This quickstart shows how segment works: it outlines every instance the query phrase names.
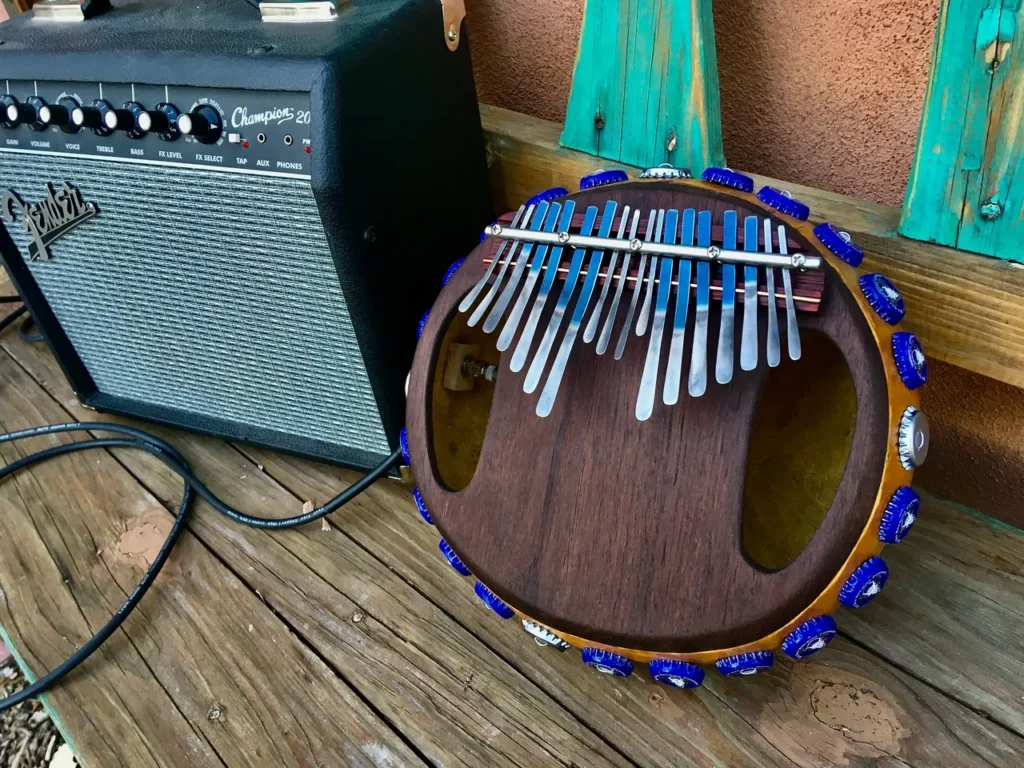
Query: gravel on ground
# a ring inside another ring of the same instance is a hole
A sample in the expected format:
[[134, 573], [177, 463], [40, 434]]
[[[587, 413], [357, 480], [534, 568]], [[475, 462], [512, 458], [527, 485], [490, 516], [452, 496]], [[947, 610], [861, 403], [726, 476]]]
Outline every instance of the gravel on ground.
[[[55, 768], [59, 765], [74, 766], [75, 762], [67, 762], [69, 751], [44, 707], [36, 700], [30, 700], [0, 715], [0, 768]], [[22, 689], [27, 683], [19, 668], [10, 658], [8, 652], [6, 661], [0, 659], [0, 700]], [[0, 641], [0, 657], [7, 650]]]

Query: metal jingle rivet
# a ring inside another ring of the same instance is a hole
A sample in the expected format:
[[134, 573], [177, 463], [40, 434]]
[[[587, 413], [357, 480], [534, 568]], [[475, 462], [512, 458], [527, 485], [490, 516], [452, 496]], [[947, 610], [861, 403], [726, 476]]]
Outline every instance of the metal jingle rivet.
[[562, 232], [558, 233], [558, 239], [559, 243], [565, 243], [569, 241], [570, 236], [569, 232]]
[[852, 242], [852, 237], [849, 233], [844, 231], [838, 232], [839, 237], [847, 243]]
[[639, 252], [641, 249], [643, 244], [641, 240], [637, 238], [633, 238], [630, 242], [629, 246], [631, 251], [635, 252]]

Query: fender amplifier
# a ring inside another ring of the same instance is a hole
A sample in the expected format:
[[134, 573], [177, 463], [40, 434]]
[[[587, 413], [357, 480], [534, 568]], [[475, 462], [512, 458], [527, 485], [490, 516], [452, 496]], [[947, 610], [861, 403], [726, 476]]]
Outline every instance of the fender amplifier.
[[100, 15], [89, 16], [89, 3], [48, 3], [1, 27], [0, 183], [7, 233], [0, 232], [4, 265], [84, 405], [360, 467], [373, 466], [395, 447], [404, 414], [404, 387], [415, 343], [417, 319], [436, 297], [446, 267], [475, 243], [483, 226], [493, 218], [469, 51], [459, 23], [437, 0], [354, 0], [350, 3], [250, 3], [243, 0], [157, 1], [110, 3]]

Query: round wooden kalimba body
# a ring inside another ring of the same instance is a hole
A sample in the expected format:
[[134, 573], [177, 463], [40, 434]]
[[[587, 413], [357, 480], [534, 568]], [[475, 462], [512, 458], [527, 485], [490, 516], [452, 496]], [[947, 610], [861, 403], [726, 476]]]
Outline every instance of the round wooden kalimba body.
[[[564, 308], [556, 301], [573, 272], [570, 250], [543, 263], [539, 244], [532, 255], [542, 268], [531, 286], [525, 260], [516, 291], [529, 290], [512, 341], [497, 349], [508, 314], [496, 326], [458, 307], [482, 280], [501, 249], [480, 298], [497, 282], [492, 307], [506, 289], [513, 303], [518, 252], [499, 236], [489, 237], [451, 274], [422, 328], [408, 387], [406, 443], [421, 508], [440, 530], [442, 552], [460, 572], [477, 578], [477, 594], [501, 616], [519, 615], [538, 642], [584, 648], [584, 660], [605, 672], [628, 674], [634, 662], [648, 663], [656, 680], [687, 688], [700, 683], [703, 665], [715, 663], [724, 674], [746, 674], [769, 665], [777, 648], [800, 659], [827, 643], [836, 630], [831, 615], [839, 605], [861, 606], [877, 593], [888, 575], [879, 551], [907, 534], [918, 502], [909, 485], [914, 466], [923, 459], [928, 430], [915, 391], [927, 373], [917, 340], [892, 325], [902, 316], [902, 301], [884, 278], [858, 273], [859, 250], [830, 226], [813, 227], [773, 189], [759, 197], [713, 182], [744, 183], [738, 174], [710, 169], [706, 181], [656, 178], [605, 184], [543, 202], [552, 223], [572, 200], [571, 231], [588, 227], [584, 210], [604, 211], [610, 236], [626, 231], [622, 211], [678, 211], [682, 238], [686, 239], [686, 211], [710, 212], [711, 245], [730, 248], [728, 228], [738, 222], [744, 251], [771, 252], [772, 233], [782, 231], [788, 252], [822, 257], [815, 276], [791, 270], [801, 352], [786, 346], [788, 314], [781, 269], [774, 269], [771, 308], [765, 267], [757, 267], [756, 335], [742, 340], [746, 267], [738, 264], [735, 318], [722, 333], [724, 263], [710, 262], [711, 288], [705, 330], [701, 331], [699, 261], [643, 273], [633, 253], [621, 300], [612, 306], [620, 270], [596, 267], [589, 250]], [[554, 314], [557, 326], [539, 384], [567, 357], [550, 413], [538, 416], [540, 387], [528, 393], [523, 388]], [[584, 332], [594, 308], [613, 318], [612, 344], [605, 350]], [[641, 420], [638, 396], [655, 347], [656, 398], [649, 416]], [[707, 389], [695, 397], [686, 390], [702, 355], [692, 347], [706, 331]], [[628, 312], [636, 278], [645, 290], [648, 275], [654, 284], [642, 336], [633, 328], [648, 302], [640, 289], [634, 317]], [[666, 406], [661, 387], [682, 360], [678, 402]], [[721, 345], [735, 363], [729, 383], [716, 383], [716, 356]], [[521, 343], [533, 304], [540, 308], [532, 340]], [[538, 302], [546, 273], [559, 265], [548, 299]], [[773, 332], [781, 338], [781, 362], [766, 355]], [[659, 289], [669, 273], [662, 324], [659, 338]], [[618, 360], [614, 343], [628, 322], [628, 339]], [[525, 345], [529, 353], [514, 371], [513, 352]], [[759, 353], [752, 368], [746, 358], [752, 337]], [[578, 339], [565, 343], [578, 314]], [[742, 230], [747, 217], [757, 217], [757, 229]], [[588, 296], [588, 269], [599, 270]], [[650, 242], [655, 232], [643, 228], [636, 236]], [[681, 324], [685, 338], [671, 351]]]

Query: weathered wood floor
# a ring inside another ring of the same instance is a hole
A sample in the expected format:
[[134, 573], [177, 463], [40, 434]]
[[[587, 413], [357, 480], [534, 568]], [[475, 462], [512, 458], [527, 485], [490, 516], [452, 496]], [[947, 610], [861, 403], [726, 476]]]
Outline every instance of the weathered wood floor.
[[[886, 550], [893, 576], [885, 593], [861, 612], [840, 615], [841, 637], [812, 661], [794, 665], [780, 658], [771, 674], [729, 681], [712, 672], [698, 692], [671, 691], [638, 674], [623, 682], [606, 678], [581, 665], [578, 653], [539, 649], [515, 624], [492, 615], [437, 552], [437, 533], [419, 518], [407, 488], [387, 480], [330, 519], [330, 525], [274, 534], [241, 528], [199, 503], [178, 550], [141, 607], [95, 658], [48, 698], [79, 757], [90, 768], [161, 766], [363, 765], [526, 766], [932, 766], [1024, 766], [1024, 535], [930, 499], [908, 542]], [[179, 479], [141, 452], [95, 451], [61, 458], [10, 479], [0, 487], [0, 622], [21, 659], [33, 670], [49, 670], [101, 625], [138, 580], [154, 541], [166, 533], [181, 490]], [[174, 443], [216, 492], [242, 509], [293, 515], [307, 499], [322, 501], [356, 476], [345, 470], [179, 432], [155, 429]], [[5, 431], [46, 423], [98, 418], [79, 406], [49, 352], [6, 332], [0, 352], [0, 427]], [[42, 439], [0, 448], [5, 463], [45, 446]]]

